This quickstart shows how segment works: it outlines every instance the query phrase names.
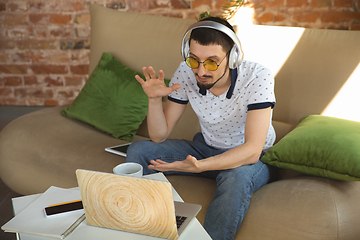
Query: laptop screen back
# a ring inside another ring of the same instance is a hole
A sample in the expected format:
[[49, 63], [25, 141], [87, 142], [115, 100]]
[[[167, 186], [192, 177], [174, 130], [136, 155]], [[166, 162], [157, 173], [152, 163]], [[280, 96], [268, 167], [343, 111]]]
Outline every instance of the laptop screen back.
[[172, 193], [171, 183], [140, 178], [129, 177], [106, 173], [83, 170], [77, 170], [76, 173], [84, 207], [87, 222], [91, 225], [130, 232], [170, 239], [178, 239], [176, 224], [175, 211]]

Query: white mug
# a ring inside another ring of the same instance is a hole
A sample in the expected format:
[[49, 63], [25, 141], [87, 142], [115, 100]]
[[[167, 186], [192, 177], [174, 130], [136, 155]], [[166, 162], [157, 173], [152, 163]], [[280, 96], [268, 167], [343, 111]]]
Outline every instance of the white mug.
[[124, 163], [120, 164], [113, 168], [113, 170], [114, 174], [126, 176], [138, 177], [142, 177], [143, 173], [143, 168], [141, 164], [130, 162], [126, 162], [128, 163]]

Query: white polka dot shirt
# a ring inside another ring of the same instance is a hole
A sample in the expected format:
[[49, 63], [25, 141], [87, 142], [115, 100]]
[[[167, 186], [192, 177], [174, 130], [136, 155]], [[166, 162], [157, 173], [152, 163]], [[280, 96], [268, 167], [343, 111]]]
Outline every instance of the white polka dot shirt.
[[[206, 90], [206, 95], [199, 93], [199, 87], [197, 86], [196, 79], [191, 69], [187, 66], [185, 62], [181, 63], [171, 80], [170, 85], [178, 83], [181, 87], [169, 95], [169, 100], [182, 104], [186, 104], [189, 102], [198, 117], [203, 135], [206, 143], [211, 146], [216, 148], [227, 149], [235, 147], [244, 143], [245, 139], [245, 124], [248, 110], [249, 111], [275, 105], [274, 82], [274, 78], [269, 70], [258, 64], [244, 60], [239, 67], [235, 85], [232, 96], [228, 100], [226, 92], [219, 96], [215, 96], [210, 92]], [[267, 151], [274, 143], [276, 136], [272, 123], [270, 125], [266, 141], [263, 151]]]

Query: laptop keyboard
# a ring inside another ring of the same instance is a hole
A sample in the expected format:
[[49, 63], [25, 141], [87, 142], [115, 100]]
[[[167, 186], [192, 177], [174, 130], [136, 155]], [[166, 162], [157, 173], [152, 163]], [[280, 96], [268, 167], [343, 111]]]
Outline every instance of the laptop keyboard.
[[178, 228], [179, 230], [180, 227], [187, 218], [188, 217], [182, 216], [176, 216], [177, 229]]

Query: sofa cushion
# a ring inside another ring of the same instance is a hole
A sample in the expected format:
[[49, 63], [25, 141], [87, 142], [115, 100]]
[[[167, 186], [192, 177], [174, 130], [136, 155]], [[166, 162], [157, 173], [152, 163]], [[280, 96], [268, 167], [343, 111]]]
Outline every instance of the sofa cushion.
[[132, 141], [134, 135], [139, 126], [146, 117], [147, 111], [148, 99], [141, 86], [135, 79], [135, 75], [139, 75], [143, 77], [143, 75], [125, 66], [118, 60], [109, 53], [104, 52], [97, 66], [91, 75], [89, 79], [78, 96], [71, 105], [62, 111], [64, 115], [87, 123], [117, 138], [129, 141]]
[[311, 175], [326, 177], [341, 180], [360, 180], [360, 122], [353, 121], [317, 115], [310, 115], [301, 119], [299, 125], [276, 144], [265, 154], [261, 161], [280, 168], [289, 169]]

